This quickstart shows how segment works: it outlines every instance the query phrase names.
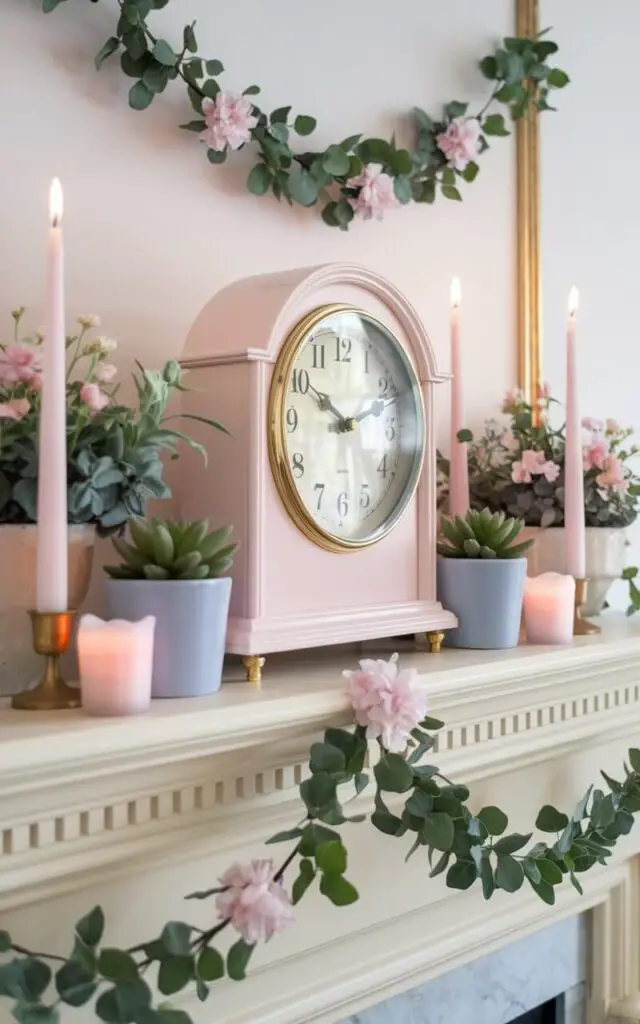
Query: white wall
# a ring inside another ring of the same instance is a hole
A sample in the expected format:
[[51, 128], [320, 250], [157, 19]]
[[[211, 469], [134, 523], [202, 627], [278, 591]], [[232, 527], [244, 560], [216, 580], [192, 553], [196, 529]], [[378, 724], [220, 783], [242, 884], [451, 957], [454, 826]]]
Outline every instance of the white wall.
[[[484, 159], [482, 173], [462, 205], [442, 200], [434, 208], [413, 206], [389, 216], [384, 223], [359, 224], [348, 235], [325, 227], [313, 212], [291, 211], [266, 198], [252, 198], [244, 188], [248, 158], [242, 154], [223, 168], [211, 168], [195, 137], [176, 129], [191, 116], [187, 100], [178, 84], [144, 114], [127, 109], [128, 84], [117, 65], [96, 75], [92, 57], [115, 25], [115, 1], [68, 0], [52, 15], [41, 14], [41, 0], [3, 0], [0, 21], [0, 122], [4, 144], [0, 170], [0, 311], [22, 303], [39, 308], [42, 294], [42, 264], [48, 181], [56, 173], [65, 186], [68, 311], [100, 312], [106, 332], [120, 340], [123, 356], [154, 364], [179, 353], [190, 323], [210, 295], [234, 278], [267, 270], [344, 259], [366, 263], [392, 278], [409, 296], [425, 320], [443, 367], [448, 368], [447, 324], [449, 280], [455, 272], [464, 280], [470, 412], [479, 417], [503, 393], [514, 373], [513, 145], [500, 139]], [[157, 32], [178, 44], [183, 23], [197, 17], [201, 51], [222, 59], [228, 69], [223, 80], [231, 89], [261, 83], [266, 110], [292, 101], [297, 111], [319, 116], [318, 147], [361, 130], [373, 135], [406, 130], [405, 113], [415, 104], [438, 112], [441, 103], [454, 97], [483, 103], [487, 85], [474, 65], [512, 25], [512, 0], [453, 0], [442, 6], [415, 0], [350, 0], [326, 0], [321, 7], [297, 0], [236, 0], [234, 4], [204, 0], [176, 0], [153, 18]], [[439, 403], [442, 417], [449, 401], [446, 393]]]
[[[640, 34], [640, 6], [633, 0], [610, 0], [605, 6], [595, 0], [543, 0], [541, 18], [545, 25], [553, 25], [552, 37], [561, 44], [563, 66], [571, 76], [571, 85], [557, 96], [560, 113], [542, 119], [542, 246], [545, 374], [558, 398], [564, 396], [564, 329], [568, 290], [575, 283], [580, 290], [578, 333], [580, 356], [580, 393], [583, 415], [614, 418], [640, 429], [638, 335], [638, 238], [640, 234], [640, 193], [636, 182], [640, 145], [637, 133], [637, 41]], [[640, 561], [640, 531], [634, 528], [629, 561]], [[626, 608], [625, 589], [621, 584], [616, 594]]]

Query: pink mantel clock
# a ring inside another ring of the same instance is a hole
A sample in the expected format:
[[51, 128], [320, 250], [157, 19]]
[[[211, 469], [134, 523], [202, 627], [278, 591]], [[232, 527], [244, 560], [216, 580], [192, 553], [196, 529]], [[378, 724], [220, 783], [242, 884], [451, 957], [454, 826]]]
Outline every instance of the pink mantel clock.
[[207, 516], [217, 524], [232, 523], [240, 548], [235, 560], [226, 651], [243, 656], [249, 679], [258, 682], [265, 656], [272, 652], [421, 632], [432, 634], [437, 645], [440, 630], [454, 626], [457, 620], [436, 601], [435, 576], [436, 522], [436, 453], [432, 422], [432, 387], [447, 376], [438, 373], [430, 341], [418, 316], [404, 296], [379, 274], [355, 265], [335, 264], [250, 277], [222, 289], [203, 309], [189, 333], [182, 358], [192, 390], [184, 396], [184, 412], [216, 417], [231, 431], [231, 439], [200, 435], [209, 455], [206, 471], [187, 454], [181, 461], [181, 512], [188, 517]]

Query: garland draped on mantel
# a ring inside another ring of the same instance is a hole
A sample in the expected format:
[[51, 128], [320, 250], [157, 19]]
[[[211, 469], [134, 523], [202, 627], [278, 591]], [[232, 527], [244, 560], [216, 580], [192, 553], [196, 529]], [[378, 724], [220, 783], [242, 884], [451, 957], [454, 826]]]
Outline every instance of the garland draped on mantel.
[[[535, 828], [550, 837], [532, 843], [532, 834], [508, 833], [508, 817], [502, 809], [492, 805], [473, 811], [468, 807], [469, 789], [446, 778], [437, 766], [424, 761], [444, 723], [426, 715], [426, 695], [413, 687], [416, 669], [399, 671], [396, 655], [388, 661], [364, 659], [357, 671], [344, 672], [356, 729], [331, 728], [310, 748], [309, 775], [298, 787], [305, 817], [293, 828], [270, 837], [268, 844], [291, 843], [291, 849], [277, 869], [270, 859], [232, 865], [210, 889], [192, 893], [186, 899], [215, 900], [216, 919], [205, 929], [178, 920], [167, 923], [159, 936], [124, 950], [102, 944], [106, 918], [98, 906], [77, 922], [69, 956], [31, 951], [0, 930], [0, 954], [6, 955], [0, 967], [0, 995], [13, 1000], [12, 1013], [19, 1024], [59, 1024], [61, 1006], [77, 1007], [95, 1000], [95, 1014], [107, 1024], [192, 1024], [189, 1014], [163, 1003], [154, 1007], [148, 971], [153, 967], [158, 990], [167, 998], [193, 984], [201, 1002], [209, 997], [212, 983], [224, 978], [241, 981], [257, 944], [286, 928], [293, 919], [293, 908], [313, 885], [338, 908], [356, 902], [359, 892], [346, 877], [348, 854], [340, 829], [368, 820], [384, 836], [411, 839], [407, 859], [420, 850], [431, 879], [443, 873], [447, 887], [464, 891], [479, 882], [486, 900], [498, 890], [513, 894], [527, 882], [544, 903], [554, 904], [556, 887], [568, 880], [582, 894], [579, 875], [608, 860], [619, 838], [630, 832], [640, 805], [640, 750], [630, 749], [622, 781], [601, 773], [608, 791], [590, 787], [570, 815], [546, 804], [536, 817]], [[362, 793], [373, 781], [366, 767], [373, 740], [377, 760], [373, 768], [374, 808], [372, 815], [346, 813], [345, 803]], [[217, 948], [218, 936], [228, 929], [240, 935], [223, 955]], [[283, 883], [288, 870], [295, 865], [298, 871], [289, 894]]]
[[[510, 135], [503, 114], [489, 111], [496, 104], [503, 104], [514, 121], [524, 116], [532, 105], [539, 111], [551, 110], [550, 93], [567, 85], [569, 78], [564, 71], [547, 63], [559, 48], [542, 32], [533, 39], [510, 37], [479, 63], [482, 74], [494, 84], [490, 96], [480, 111], [469, 115], [467, 102], [452, 101], [444, 105], [441, 116], [433, 119], [418, 106], [411, 111], [415, 130], [415, 149], [398, 148], [395, 141], [355, 134], [320, 151], [293, 152], [292, 136], [308, 137], [316, 128], [316, 118], [302, 114], [294, 115], [289, 104], [266, 114], [253, 99], [261, 89], [252, 84], [240, 93], [221, 87], [219, 80], [225, 69], [222, 61], [199, 56], [194, 21], [184, 27], [180, 47], [154, 34], [147, 23], [150, 13], [168, 6], [169, 0], [118, 0], [120, 12], [114, 34], [107, 39], [94, 60], [98, 70], [106, 59], [119, 52], [122, 71], [134, 81], [129, 92], [129, 105], [136, 110], [145, 110], [173, 79], [181, 79], [196, 117], [180, 127], [198, 135], [212, 164], [222, 164], [230, 153], [250, 144], [258, 148], [258, 159], [247, 178], [247, 189], [257, 197], [270, 193], [278, 199], [305, 207], [318, 206], [324, 223], [347, 231], [355, 216], [380, 219], [388, 209], [413, 202], [433, 203], [438, 193], [448, 200], [461, 200], [460, 182], [473, 182], [479, 171], [478, 157], [487, 149], [489, 137]], [[52, 12], [66, 0], [43, 0], [43, 11]]]

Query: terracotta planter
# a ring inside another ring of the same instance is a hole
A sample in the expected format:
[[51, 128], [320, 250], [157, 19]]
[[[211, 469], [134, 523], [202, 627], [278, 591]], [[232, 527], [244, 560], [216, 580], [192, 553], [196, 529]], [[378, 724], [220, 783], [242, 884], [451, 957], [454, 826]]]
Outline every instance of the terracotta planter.
[[[597, 615], [602, 611], [608, 591], [615, 580], [620, 578], [625, 565], [625, 549], [627, 542], [627, 529], [610, 527], [594, 528], [586, 528], [586, 571], [589, 582], [588, 599], [584, 611], [587, 616]], [[564, 528], [551, 527], [547, 529], [530, 527], [523, 531], [523, 539], [534, 538], [536, 543], [527, 555], [529, 575], [537, 575], [544, 572], [564, 572]]]
[[[27, 611], [35, 607], [36, 591], [36, 527], [32, 525], [0, 525], [0, 695], [8, 695], [28, 688], [37, 680], [42, 660], [32, 652], [31, 628]], [[76, 610], [85, 599], [90, 583], [95, 541], [95, 530], [94, 526], [75, 525], [69, 527], [69, 605]]]

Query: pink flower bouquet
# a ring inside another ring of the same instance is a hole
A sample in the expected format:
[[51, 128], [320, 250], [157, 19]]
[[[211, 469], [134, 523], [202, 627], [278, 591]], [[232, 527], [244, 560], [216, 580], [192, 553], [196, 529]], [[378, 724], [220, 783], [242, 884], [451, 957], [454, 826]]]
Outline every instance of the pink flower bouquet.
[[[507, 425], [492, 419], [486, 422], [484, 434], [477, 439], [467, 430], [461, 439], [468, 441], [470, 494], [472, 506], [481, 509], [485, 507], [524, 519], [527, 526], [564, 526], [564, 464], [565, 430], [562, 421], [558, 427], [553, 425], [552, 406], [558, 411], [561, 406], [550, 397], [548, 389], [545, 385], [539, 395], [540, 425], [532, 424], [532, 409], [520, 391], [509, 392], [503, 401], [502, 412], [509, 417]], [[586, 525], [592, 527], [625, 527], [637, 518], [640, 480], [631, 467], [631, 461], [640, 449], [629, 442], [633, 430], [621, 427], [614, 419], [600, 420], [586, 417], [583, 421], [583, 442], [585, 513]], [[446, 502], [448, 462], [439, 454], [439, 503]]]

